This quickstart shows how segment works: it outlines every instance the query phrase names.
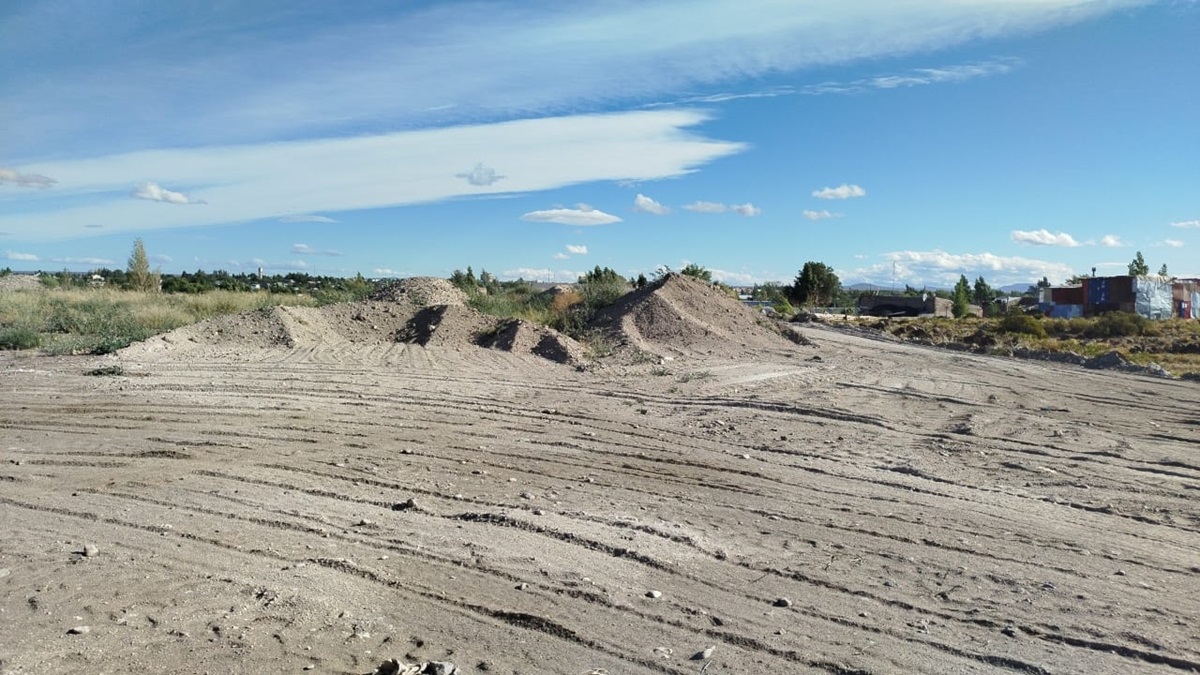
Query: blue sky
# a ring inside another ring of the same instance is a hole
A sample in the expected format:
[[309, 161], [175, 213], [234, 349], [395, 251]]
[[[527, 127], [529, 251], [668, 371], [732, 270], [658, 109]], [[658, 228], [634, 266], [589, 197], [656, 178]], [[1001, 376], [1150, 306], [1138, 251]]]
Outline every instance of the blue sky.
[[136, 236], [164, 271], [257, 269], [366, 276], [444, 275], [469, 265], [509, 278], [569, 280], [599, 264], [629, 275], [696, 262], [733, 285], [791, 279], [808, 259], [831, 264], [845, 281], [945, 286], [964, 274], [1002, 285], [1090, 272], [1121, 273], [1137, 251], [1177, 275], [1200, 276], [1200, 4], [1193, 0], [727, 0], [398, 2], [6, 0], [0, 7], [0, 264], [20, 270], [123, 266]]

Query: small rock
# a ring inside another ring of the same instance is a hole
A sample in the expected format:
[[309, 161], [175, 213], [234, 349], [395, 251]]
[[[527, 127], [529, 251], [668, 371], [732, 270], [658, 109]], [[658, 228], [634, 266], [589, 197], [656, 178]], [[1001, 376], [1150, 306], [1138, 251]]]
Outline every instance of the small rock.
[[715, 645], [711, 645], [698, 652], [694, 654], [691, 658], [691, 660], [705, 660], [711, 657], [715, 650]]
[[657, 590], [651, 590], [646, 592], [646, 597], [653, 599], [657, 599], [662, 597], [662, 592]]
[[455, 675], [460, 672], [452, 662], [430, 662], [424, 665], [420, 672], [424, 675]]
[[72, 635], [84, 635], [89, 634], [91, 630], [90, 626], [84, 625], [73, 627], [67, 630], [67, 634]]
[[0, 578], [3, 578], [8, 576], [11, 574], [11, 570], [8, 568], [0, 568]]
[[1009, 637], [1013, 637], [1014, 638], [1018, 636], [1017, 630], [1012, 626], [1010, 625], [1005, 627], [1002, 631], [1003, 634]]
[[524, 582], [518, 584], [515, 588], [518, 590], [524, 591], [528, 588], [528, 584]]
[[673, 649], [666, 647], [657, 647], [653, 650], [655, 655], [661, 658], [668, 659], [673, 655]]
[[375, 525], [375, 521], [368, 519], [364, 518], [357, 522], [356, 525], [362, 527]]
[[86, 557], [96, 557], [99, 553], [99, 548], [92, 544], [85, 544], [83, 548], [83, 555]]
[[1120, 576], [1125, 576], [1126, 572], [1123, 570], [1118, 569], [1115, 573], [1115, 575]]
[[789, 598], [785, 597], [780, 597], [773, 602], [773, 606], [786, 608], [792, 606], [792, 602]]
[[403, 502], [397, 502], [392, 505], [391, 508], [394, 511], [401, 511], [415, 509], [416, 505], [415, 501], [411, 497], [409, 499]]
[[545, 511], [541, 509], [536, 509], [531, 513], [536, 516], [540, 516], [545, 515]]
[[308, 664], [303, 667], [303, 670], [308, 671], [314, 670], [316, 665], [312, 664]]

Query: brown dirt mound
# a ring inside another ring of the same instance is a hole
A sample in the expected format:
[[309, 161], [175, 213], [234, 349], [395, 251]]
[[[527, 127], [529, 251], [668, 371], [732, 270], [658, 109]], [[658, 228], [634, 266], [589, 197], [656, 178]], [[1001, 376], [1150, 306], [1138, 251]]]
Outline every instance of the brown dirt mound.
[[20, 274], [10, 274], [0, 277], [0, 292], [39, 290], [42, 286], [39, 276]]
[[788, 330], [780, 327], [714, 286], [694, 278], [671, 273], [652, 286], [631, 293], [600, 313], [595, 325], [609, 332], [619, 345], [670, 356], [711, 355], [731, 357], [768, 351], [791, 350], [799, 340], [787, 336]]
[[445, 279], [432, 277], [412, 277], [397, 280], [380, 288], [370, 296], [370, 300], [406, 303], [414, 307], [422, 307], [442, 305], [465, 305], [468, 299], [465, 293]]
[[501, 322], [493, 332], [484, 336], [479, 342], [480, 346], [520, 354], [532, 354], [558, 363], [571, 364], [581, 364], [585, 359], [585, 349], [577, 341], [550, 328], [517, 319]]
[[223, 315], [182, 327], [131, 345], [118, 353], [123, 357], [137, 359], [164, 355], [208, 351], [218, 348], [258, 349], [289, 348], [296, 346], [296, 337], [292, 331], [293, 322], [284, 318], [283, 307], [271, 307], [232, 315]]

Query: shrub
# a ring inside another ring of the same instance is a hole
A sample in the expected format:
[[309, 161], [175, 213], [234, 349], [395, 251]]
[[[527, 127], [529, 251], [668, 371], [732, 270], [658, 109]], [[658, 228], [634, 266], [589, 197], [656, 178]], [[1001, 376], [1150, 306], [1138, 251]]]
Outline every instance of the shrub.
[[0, 349], [10, 350], [31, 349], [39, 347], [41, 343], [41, 334], [33, 328], [28, 326], [8, 326], [0, 329]]
[[1137, 314], [1126, 312], [1109, 312], [1096, 317], [1086, 329], [1085, 337], [1094, 338], [1110, 338], [1143, 335], [1150, 320]]
[[1047, 329], [1038, 318], [1022, 313], [1011, 313], [1004, 316], [997, 325], [998, 332], [1022, 334], [1042, 338], [1047, 336]]

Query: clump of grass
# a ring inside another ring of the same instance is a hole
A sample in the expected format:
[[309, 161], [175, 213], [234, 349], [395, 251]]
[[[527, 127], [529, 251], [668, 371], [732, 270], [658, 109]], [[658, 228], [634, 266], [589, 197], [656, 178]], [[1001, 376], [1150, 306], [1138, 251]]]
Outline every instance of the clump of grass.
[[680, 376], [679, 381], [685, 383], [695, 381], [701, 381], [713, 378], [715, 375], [710, 371], [706, 370], [704, 371], [696, 371], [684, 374]]
[[119, 365], [107, 365], [83, 372], [85, 376], [125, 376], [127, 373], [123, 367]]

